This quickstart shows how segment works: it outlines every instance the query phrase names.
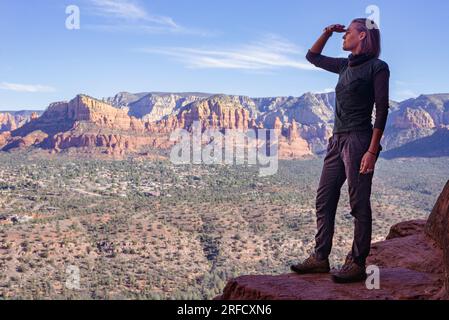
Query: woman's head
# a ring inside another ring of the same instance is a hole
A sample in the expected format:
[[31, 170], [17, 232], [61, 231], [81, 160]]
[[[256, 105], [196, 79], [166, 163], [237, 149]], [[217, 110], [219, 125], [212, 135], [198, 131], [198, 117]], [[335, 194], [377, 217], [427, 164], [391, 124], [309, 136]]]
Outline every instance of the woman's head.
[[368, 19], [364, 18], [357, 18], [352, 21], [343, 37], [344, 41], [343, 44], [343, 50], [350, 51], [354, 54], [359, 54], [363, 53], [375, 56], [377, 59], [380, 55], [381, 49], [381, 45], [380, 32], [378, 27], [373, 20]]

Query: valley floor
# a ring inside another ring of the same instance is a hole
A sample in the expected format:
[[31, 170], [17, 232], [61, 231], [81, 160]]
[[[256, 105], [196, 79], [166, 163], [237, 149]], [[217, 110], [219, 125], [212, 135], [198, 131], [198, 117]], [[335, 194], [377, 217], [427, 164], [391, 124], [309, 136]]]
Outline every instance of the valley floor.
[[[279, 274], [288, 272], [289, 264], [305, 257], [313, 247], [315, 230], [314, 199], [323, 160], [281, 161], [277, 175], [259, 178], [257, 167], [239, 166], [176, 166], [165, 160], [143, 161], [132, 159], [120, 161], [92, 160], [60, 156], [49, 159], [41, 159], [18, 153], [2, 153], [0, 172], [0, 298], [13, 299], [19, 298], [106, 299], [126, 298], [139, 299], [209, 299], [220, 294], [228, 279], [243, 274]], [[426, 218], [449, 176], [448, 158], [379, 159], [373, 183], [372, 204], [374, 216], [373, 242], [384, 239], [393, 224], [409, 219]], [[340, 265], [351, 246], [353, 225], [345, 183], [342, 189], [331, 261], [335, 267]]]

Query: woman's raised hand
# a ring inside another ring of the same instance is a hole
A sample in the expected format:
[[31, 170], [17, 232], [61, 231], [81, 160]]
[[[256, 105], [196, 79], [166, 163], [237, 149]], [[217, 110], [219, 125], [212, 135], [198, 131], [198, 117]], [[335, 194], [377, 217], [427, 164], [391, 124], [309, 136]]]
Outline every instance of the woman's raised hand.
[[323, 32], [324, 32], [330, 36], [334, 33], [333, 32], [341, 33], [346, 32], [345, 26], [340, 24], [332, 24], [324, 29]]

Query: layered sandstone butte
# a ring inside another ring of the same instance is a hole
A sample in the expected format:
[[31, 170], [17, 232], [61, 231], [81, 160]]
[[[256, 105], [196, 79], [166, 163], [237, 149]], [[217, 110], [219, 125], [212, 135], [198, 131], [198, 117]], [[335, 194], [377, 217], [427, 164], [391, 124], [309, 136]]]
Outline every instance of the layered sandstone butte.
[[180, 110], [176, 117], [176, 121], [181, 128], [188, 129], [192, 127], [194, 121], [200, 121], [203, 129], [211, 128], [212, 129], [231, 129], [248, 130], [250, 119], [249, 111], [245, 109], [236, 101], [232, 97], [224, 96], [217, 96], [209, 99], [199, 101], [185, 107]]
[[249, 128], [253, 120], [249, 110], [243, 107], [239, 100], [239, 97], [233, 96], [217, 95], [209, 98], [197, 101], [180, 108], [175, 115], [168, 116], [152, 125], [153, 130], [166, 131], [171, 131], [179, 128], [189, 130], [191, 129], [195, 121], [201, 122], [202, 130], [209, 129], [236, 129], [245, 131]]
[[[227, 129], [233, 129], [245, 132], [251, 129], [264, 129], [263, 123], [257, 123], [255, 119], [251, 116], [251, 111], [243, 107], [239, 98], [235, 96], [230, 96], [218, 95], [210, 98], [195, 102], [181, 109], [177, 115], [168, 117], [154, 124], [150, 124], [150, 131], [155, 132], [171, 132], [176, 129], [182, 129], [191, 130], [195, 121], [199, 121], [201, 125], [201, 130], [212, 129], [222, 130]], [[278, 150], [280, 158], [285, 159], [298, 159], [312, 156], [313, 154], [306, 140], [301, 137], [296, 123], [290, 124], [282, 124], [277, 117], [276, 121], [272, 127], [268, 127], [265, 129], [274, 129], [278, 138]], [[287, 129], [289, 125], [292, 127]]]
[[102, 147], [111, 155], [123, 155], [125, 151], [136, 151], [139, 147], [153, 142], [149, 137], [145, 136], [145, 125], [143, 121], [129, 116], [125, 110], [115, 108], [103, 102], [84, 95], [79, 95], [70, 101], [51, 104], [41, 117], [32, 117], [30, 122], [11, 132], [7, 138], [3, 139], [3, 151], [32, 146], [47, 148], [54, 152], [72, 148], [84, 148], [88, 150], [93, 148]]
[[141, 147], [153, 142], [145, 133], [145, 125], [142, 120], [129, 116], [125, 110], [115, 108], [103, 102], [83, 95], [79, 95], [74, 99], [67, 103], [61, 103], [50, 106], [46, 113], [51, 119], [60, 118], [73, 124], [70, 130], [57, 133], [49, 139], [48, 145], [52, 150], [57, 151], [73, 148], [83, 148], [89, 150], [100, 148], [106, 149], [107, 154], [118, 156], [122, 156], [127, 152], [136, 152]]
[[349, 284], [334, 284], [328, 274], [318, 274], [300, 275], [293, 273], [274, 276], [256, 275], [238, 277], [229, 281], [224, 290], [222, 295], [216, 298], [224, 300], [246, 300], [250, 299], [273, 300], [358, 300], [365, 299], [369, 300], [388, 299], [449, 299], [449, 182], [448, 180], [427, 221], [421, 220], [402, 222], [392, 227], [385, 241], [372, 244], [371, 252], [367, 262], [368, 265], [377, 265], [380, 269], [380, 289], [367, 289], [364, 282]]
[[51, 105], [42, 117], [48, 117], [54, 120], [59, 119], [64, 121], [79, 122], [87, 122], [100, 127], [118, 130], [128, 130], [140, 132], [144, 132], [144, 125], [142, 121], [136, 118], [129, 116], [126, 111], [112, 107], [110, 105], [95, 99], [84, 95], [78, 95], [76, 98], [67, 103], [67, 102], [58, 103]]

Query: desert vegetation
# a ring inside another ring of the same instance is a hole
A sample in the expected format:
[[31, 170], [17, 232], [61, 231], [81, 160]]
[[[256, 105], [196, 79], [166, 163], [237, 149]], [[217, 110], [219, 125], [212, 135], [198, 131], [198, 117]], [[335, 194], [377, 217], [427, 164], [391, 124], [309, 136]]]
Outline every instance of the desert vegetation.
[[[259, 178], [256, 166], [238, 166], [174, 165], [166, 160], [146, 160], [135, 158], [120, 160], [99, 160], [61, 155], [49, 158], [35, 157], [27, 152], [0, 153], [0, 298], [9, 299], [209, 299], [219, 294], [229, 278], [242, 274], [275, 274], [288, 272], [289, 264], [305, 257], [313, 247], [315, 230], [314, 199], [323, 160], [281, 161], [277, 175]], [[373, 241], [383, 240], [392, 224], [405, 220], [427, 217], [449, 175], [448, 158], [416, 159], [379, 160], [374, 178], [372, 200], [374, 219]], [[337, 226], [331, 259], [334, 266], [340, 265], [352, 244], [353, 224], [345, 183], [337, 214]], [[69, 268], [75, 266], [79, 271], [79, 288], [69, 288], [66, 284]]]

